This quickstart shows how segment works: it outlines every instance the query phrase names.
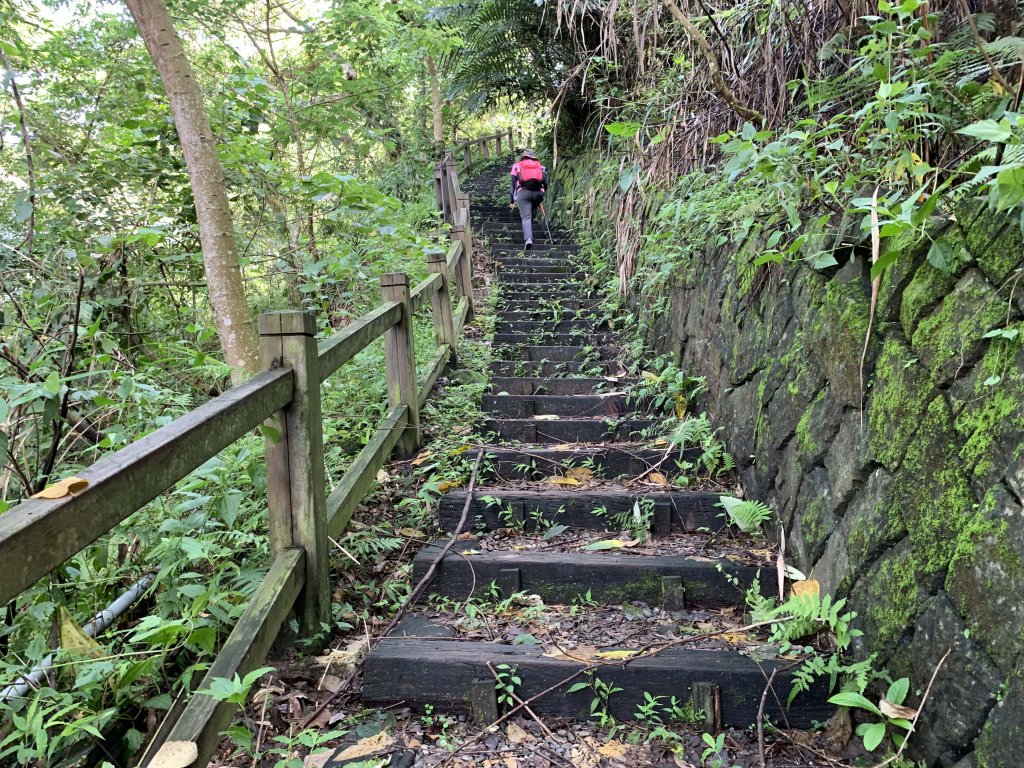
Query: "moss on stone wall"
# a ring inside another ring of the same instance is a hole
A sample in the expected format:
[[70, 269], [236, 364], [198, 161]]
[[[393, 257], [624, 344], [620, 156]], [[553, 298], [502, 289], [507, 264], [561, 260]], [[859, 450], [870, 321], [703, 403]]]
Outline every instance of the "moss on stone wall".
[[895, 469], [902, 460], [907, 447], [919, 428], [919, 424], [929, 401], [935, 396], [935, 391], [915, 369], [917, 362], [911, 350], [896, 338], [887, 338], [884, 343], [882, 351], [876, 364], [872, 395], [869, 403], [868, 420], [868, 445], [875, 458], [889, 469]]

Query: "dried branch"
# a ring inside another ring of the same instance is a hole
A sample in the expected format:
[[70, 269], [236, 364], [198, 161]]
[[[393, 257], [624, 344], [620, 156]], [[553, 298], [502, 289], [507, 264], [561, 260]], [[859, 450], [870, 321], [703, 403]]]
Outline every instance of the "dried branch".
[[9, 79], [10, 87], [19, 115], [19, 123], [26, 163], [28, 182], [28, 200], [30, 209], [27, 221], [28, 231], [25, 241], [26, 253], [30, 256], [33, 249], [35, 222], [35, 193], [36, 185], [33, 152], [28, 129], [27, 114], [10, 60], [5, 52], [0, 49], [0, 60], [7, 71], [11, 73]]
[[762, 113], [743, 104], [734, 94], [724, 79], [718, 58], [704, 34], [697, 28], [672, 0], [662, 0], [664, 5], [670, 12], [673, 17], [685, 30], [703, 52], [707, 61], [714, 86], [719, 94], [735, 113], [744, 119], [757, 123], [760, 127], [766, 122]]

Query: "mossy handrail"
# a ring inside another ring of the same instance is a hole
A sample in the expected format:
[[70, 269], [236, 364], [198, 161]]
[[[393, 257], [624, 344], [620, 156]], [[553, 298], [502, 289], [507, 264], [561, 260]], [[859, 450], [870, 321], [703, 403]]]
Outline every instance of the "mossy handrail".
[[[266, 312], [259, 319], [263, 373], [76, 473], [89, 484], [78, 494], [60, 499], [27, 499], [0, 517], [0, 605], [6, 604], [231, 444], [262, 425], [266, 436], [267, 502], [272, 565], [198, 688], [208, 687], [212, 679], [246, 674], [261, 663], [290, 612], [296, 611], [303, 635], [316, 635], [330, 619], [329, 541], [340, 536], [390, 454], [407, 457], [419, 450], [419, 410], [446, 366], [457, 361], [457, 341], [472, 312], [472, 252], [468, 199], [461, 193], [454, 164], [445, 168], [444, 181], [457, 203], [452, 249], [426, 254], [430, 275], [411, 291], [405, 273], [381, 276], [382, 304], [329, 338], [317, 342], [315, 316], [300, 311]], [[320, 385], [381, 335], [384, 339], [389, 411], [332, 492], [327, 496], [320, 405]], [[172, 725], [164, 726], [142, 757], [141, 765], [154, 763], [164, 740], [196, 743], [199, 756], [191, 765], [206, 766], [235, 707], [202, 694], [193, 694]], [[416, 372], [412, 325], [413, 316], [430, 303], [438, 347], [421, 376]]]

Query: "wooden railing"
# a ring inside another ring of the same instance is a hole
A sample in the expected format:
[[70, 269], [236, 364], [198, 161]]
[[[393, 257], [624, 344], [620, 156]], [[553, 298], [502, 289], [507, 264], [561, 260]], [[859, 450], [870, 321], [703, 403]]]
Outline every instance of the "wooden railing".
[[[269, 533], [272, 561], [268, 572], [199, 687], [208, 687], [212, 679], [243, 675], [260, 665], [289, 613], [295, 609], [303, 635], [315, 635], [330, 620], [329, 539], [338, 539], [384, 463], [393, 452], [404, 458], [417, 452], [420, 440], [419, 410], [446, 366], [456, 362], [458, 338], [472, 313], [472, 252], [468, 199], [460, 193], [456, 171], [446, 167], [445, 180], [458, 209], [450, 250], [427, 255], [428, 277], [411, 290], [405, 273], [386, 274], [380, 278], [382, 304], [329, 339], [316, 343], [314, 316], [298, 311], [270, 312], [259, 317], [263, 373], [77, 473], [89, 485], [77, 495], [56, 500], [28, 499], [0, 517], [0, 606], [5, 605], [235, 441], [265, 423], [276, 438], [266, 440]], [[381, 335], [384, 339], [389, 411], [329, 496], [326, 492], [320, 389], [323, 382]], [[149, 765], [162, 741], [188, 741], [197, 745], [199, 758], [192, 765], [206, 766], [235, 707], [200, 693], [173, 709], [142, 763]], [[412, 317], [430, 303], [438, 348], [421, 376], [416, 374]]]
[[482, 160], [491, 159], [491, 144], [494, 143], [494, 157], [501, 156], [504, 147], [510, 155], [515, 151], [517, 143], [522, 145], [525, 140], [527, 146], [533, 143], [533, 134], [525, 134], [521, 131], [514, 131], [510, 127], [508, 130], [477, 138], [464, 140], [456, 145], [450, 152], [452, 156], [461, 158], [459, 170], [464, 172], [470, 170], [474, 164], [473, 149]]

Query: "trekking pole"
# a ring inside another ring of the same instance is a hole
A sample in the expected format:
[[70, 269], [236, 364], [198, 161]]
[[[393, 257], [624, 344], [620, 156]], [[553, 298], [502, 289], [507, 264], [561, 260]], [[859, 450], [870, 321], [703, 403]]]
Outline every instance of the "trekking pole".
[[548, 237], [548, 242], [553, 245], [553, 240], [550, 229], [545, 207], [543, 202], [540, 202], [540, 208], [541, 212], [545, 225], [546, 232]]

